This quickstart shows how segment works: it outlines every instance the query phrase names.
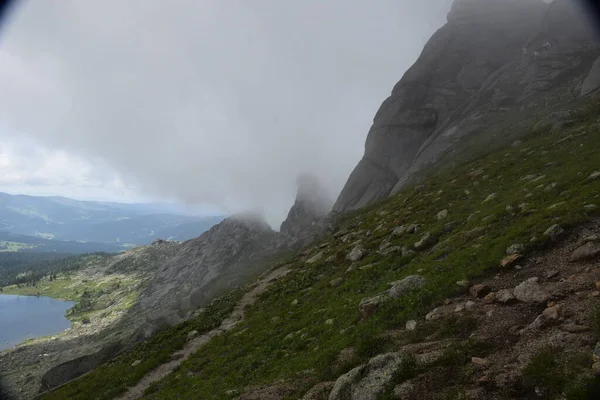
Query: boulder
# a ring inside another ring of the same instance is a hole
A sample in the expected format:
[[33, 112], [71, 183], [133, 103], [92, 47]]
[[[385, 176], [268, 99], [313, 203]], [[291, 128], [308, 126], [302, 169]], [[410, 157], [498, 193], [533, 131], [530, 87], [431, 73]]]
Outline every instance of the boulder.
[[525, 246], [521, 244], [513, 244], [506, 249], [506, 253], [507, 255], [522, 254], [525, 250]]
[[311, 265], [320, 262], [324, 255], [324, 251], [320, 251], [306, 261], [306, 264]]
[[477, 298], [481, 298], [485, 296], [490, 293], [491, 290], [489, 286], [482, 284], [477, 284], [472, 286], [469, 290], [470, 294], [474, 297]]
[[406, 226], [402, 225], [404, 226], [399, 226], [393, 229], [392, 234], [392, 235], [397, 236], [401, 236], [407, 232], [407, 226]]
[[359, 311], [363, 319], [366, 319], [373, 315], [380, 304], [385, 301], [388, 296], [386, 291], [378, 295], [361, 300], [359, 307]]
[[590, 260], [594, 259], [600, 256], [600, 241], [589, 241], [576, 249], [572, 254], [570, 258], [570, 262], [576, 262]]
[[496, 298], [498, 302], [503, 303], [508, 303], [516, 299], [515, 298], [515, 297], [512, 290], [508, 289], [502, 289], [496, 292]]
[[446, 209], [437, 213], [437, 218], [438, 220], [442, 220], [448, 217], [448, 213], [449, 214], [447, 209]]
[[516, 262], [522, 258], [523, 257], [519, 254], [513, 254], [508, 256], [501, 260], [500, 265], [500, 267], [505, 268], [509, 267], [516, 263]]
[[321, 382], [316, 385], [307, 392], [302, 398], [302, 400], [327, 400], [332, 389], [333, 389], [335, 382]]
[[365, 251], [363, 247], [359, 245], [357, 245], [347, 254], [346, 259], [352, 262], [356, 262], [359, 261], [364, 257]]
[[415, 243], [414, 246], [416, 250], [421, 251], [426, 249], [432, 246], [436, 243], [436, 239], [429, 231], [422, 236], [420, 240]]
[[545, 302], [550, 299], [550, 295], [538, 282], [538, 278], [533, 277], [523, 282], [513, 289], [513, 293], [516, 299], [522, 302], [531, 303], [541, 303]]
[[339, 277], [330, 281], [330, 286], [333, 287], [339, 287], [343, 284], [344, 280], [343, 278]]
[[389, 291], [389, 296], [393, 298], [397, 299], [403, 296], [409, 292], [420, 288], [424, 286], [426, 282], [425, 278], [421, 276], [417, 275], [411, 275], [395, 283]]
[[544, 232], [544, 236], [548, 237], [551, 241], [556, 241], [563, 235], [564, 231], [564, 230], [560, 225], [556, 224], [550, 227]]
[[371, 359], [368, 363], [355, 368], [337, 379], [329, 396], [329, 400], [377, 400], [383, 391], [393, 380], [396, 372], [401, 366], [405, 356], [400, 353], [388, 353], [379, 355]]

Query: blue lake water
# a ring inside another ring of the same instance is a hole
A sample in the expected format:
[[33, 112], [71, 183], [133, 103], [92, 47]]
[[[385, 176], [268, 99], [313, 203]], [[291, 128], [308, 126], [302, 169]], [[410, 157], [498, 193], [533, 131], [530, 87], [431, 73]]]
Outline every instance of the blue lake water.
[[61, 301], [47, 297], [4, 295], [0, 294], [0, 351], [14, 346], [30, 338], [35, 338], [57, 334], [70, 327], [71, 323], [65, 316], [65, 312], [75, 304], [72, 302]]

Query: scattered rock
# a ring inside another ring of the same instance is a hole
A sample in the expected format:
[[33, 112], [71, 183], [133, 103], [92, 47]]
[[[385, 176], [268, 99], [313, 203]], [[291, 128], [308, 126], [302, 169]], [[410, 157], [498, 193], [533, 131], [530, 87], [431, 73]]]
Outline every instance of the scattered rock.
[[326, 325], [331, 326], [334, 324], [334, 319], [327, 319], [325, 322]]
[[429, 321], [437, 320], [443, 318], [447, 315], [448, 315], [448, 309], [443, 307], [437, 307], [427, 314], [425, 317], [426, 320]]
[[488, 304], [492, 304], [493, 303], [497, 300], [496, 295], [496, 294], [492, 292], [492, 293], [487, 294], [483, 299], [484, 303]]
[[468, 300], [465, 304], [465, 309], [470, 310], [472, 310], [476, 305], [476, 303], [470, 300]]
[[599, 207], [595, 204], [588, 204], [584, 205], [584, 210], [589, 212], [592, 211], [596, 210]]
[[291, 305], [294, 306], [298, 305], [298, 299], [296, 299], [292, 301]]
[[587, 180], [590, 181], [598, 179], [600, 176], [600, 170], [596, 170], [598, 171], [595, 171], [591, 174], [588, 176]]
[[193, 330], [188, 333], [187, 338], [188, 341], [192, 340], [198, 336], [199, 332], [197, 330]]
[[522, 254], [525, 250], [525, 246], [522, 244], [513, 244], [506, 249], [506, 253], [507, 255]]
[[371, 359], [368, 363], [355, 368], [338, 378], [329, 396], [329, 400], [376, 400], [378, 397], [394, 378], [396, 372], [401, 365], [405, 355], [398, 353], [388, 353], [379, 355]]
[[406, 247], [402, 247], [401, 251], [402, 257], [411, 257], [415, 255], [416, 253], [415, 251], [405, 246]]
[[328, 398], [329, 394], [333, 388], [335, 382], [322, 382], [317, 384], [306, 393], [302, 399], [303, 400], [323, 400]]
[[477, 298], [481, 298], [485, 296], [490, 293], [491, 290], [489, 286], [482, 284], [477, 284], [472, 286], [469, 290], [470, 294], [474, 297]]
[[553, 320], [558, 320], [560, 316], [561, 310], [561, 306], [559, 305], [553, 305], [555, 306], [547, 307], [542, 313], [542, 315], [547, 318]]
[[359, 305], [359, 311], [363, 319], [366, 319], [373, 315], [377, 308], [387, 297], [387, 292], [380, 294], [373, 297], [362, 299]]
[[581, 333], [589, 330], [590, 329], [586, 326], [579, 325], [575, 324], [565, 324], [560, 327], [560, 328], [565, 331], [571, 333]]
[[339, 287], [343, 284], [344, 280], [343, 278], [339, 277], [330, 281], [330, 286], [335, 287]]
[[576, 262], [590, 260], [600, 256], [600, 241], [588, 241], [583, 245], [576, 249], [571, 256], [570, 259], [571, 262]]
[[319, 252], [306, 261], [306, 264], [312, 265], [317, 263], [322, 259], [324, 255], [323, 251], [321, 251]]
[[380, 251], [379, 254], [386, 256], [387, 255], [398, 252], [402, 249], [398, 246], [393, 246], [385, 249], [384, 251]]
[[489, 195], [483, 200], [482, 204], [487, 203], [493, 200], [497, 197], [497, 194], [495, 193], [493, 193]]
[[551, 270], [547, 272], [546, 277], [547, 279], [551, 279], [557, 277], [559, 275], [560, 271], [558, 270]]
[[513, 292], [516, 299], [522, 302], [531, 303], [542, 303], [548, 300], [550, 297], [549, 293], [538, 283], [538, 278], [530, 278], [520, 284], [515, 288]]
[[423, 235], [419, 241], [414, 244], [415, 249], [419, 251], [422, 251], [435, 244], [436, 240], [435, 237], [432, 236], [430, 232], [428, 232]]
[[500, 265], [500, 267], [505, 268], [509, 267], [516, 263], [517, 261], [521, 259], [522, 256], [519, 254], [513, 254], [508, 256], [501, 260]]
[[352, 251], [347, 254], [346, 259], [352, 262], [356, 262], [361, 260], [364, 256], [365, 250], [360, 246], [355, 246]]
[[395, 284], [389, 291], [389, 296], [393, 298], [397, 299], [401, 297], [410, 291], [418, 289], [425, 285], [426, 281], [422, 276], [416, 275], [412, 275], [403, 279]]
[[560, 225], [556, 224], [550, 227], [544, 232], [544, 236], [548, 237], [549, 239], [553, 241], [557, 241], [564, 232], [564, 230]]
[[502, 289], [497, 292], [496, 293], [496, 298], [500, 303], [504, 303], [505, 304], [515, 300], [515, 297], [511, 289]]
[[378, 264], [376, 263], [370, 263], [365, 265], [364, 265], [358, 268], [358, 269], [363, 271], [371, 269], [376, 265]]
[[136, 360], [130, 365], [133, 367], [135, 367], [141, 364], [142, 361], [140, 360]]
[[403, 225], [404, 226], [399, 226], [393, 229], [392, 234], [392, 235], [397, 236], [401, 236], [407, 232], [407, 227]]
[[412, 224], [407, 227], [406, 233], [412, 234], [414, 233], [418, 233], [420, 226], [419, 224]]
[[437, 213], [437, 219], [440, 220], [444, 219], [448, 217], [448, 210], [446, 209], [443, 210]]
[[489, 365], [490, 363], [488, 359], [476, 357], [472, 357], [471, 359], [471, 363], [476, 366], [479, 367], [485, 367]]
[[466, 280], [460, 280], [462, 281], [457, 281], [456, 284], [461, 290], [463, 292], [467, 292], [469, 289], [470, 285], [470, 281]]
[[416, 330], [417, 326], [417, 321], [413, 320], [408, 320], [405, 325], [405, 329], [408, 331], [412, 331]]

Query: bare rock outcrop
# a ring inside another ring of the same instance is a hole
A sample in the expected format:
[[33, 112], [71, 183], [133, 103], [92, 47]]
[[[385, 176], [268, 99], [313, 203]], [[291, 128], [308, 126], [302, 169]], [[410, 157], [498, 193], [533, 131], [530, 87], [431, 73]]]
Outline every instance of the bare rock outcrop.
[[[433, 35], [415, 64], [405, 74], [376, 114], [367, 138], [364, 155], [350, 176], [333, 209], [337, 211], [356, 209], [397, 192], [427, 169], [438, 168], [475, 158], [491, 148], [507, 146], [517, 139], [514, 129], [500, 129], [503, 122], [530, 124], [531, 116], [536, 118], [553, 103], [576, 98], [581, 94], [593, 92], [598, 86], [598, 67], [594, 63], [600, 54], [600, 41], [582, 11], [570, 0], [557, 0], [549, 4], [536, 0], [456, 0], [448, 16], [448, 23]], [[470, 138], [476, 137], [480, 147], [474, 147]]]

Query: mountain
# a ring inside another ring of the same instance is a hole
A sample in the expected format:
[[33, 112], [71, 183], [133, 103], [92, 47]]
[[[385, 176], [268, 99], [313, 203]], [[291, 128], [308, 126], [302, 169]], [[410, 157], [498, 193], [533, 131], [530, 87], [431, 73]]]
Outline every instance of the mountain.
[[23, 235], [0, 231], [0, 252], [12, 252], [16, 251], [21, 252], [52, 253], [77, 254], [100, 252], [115, 253], [125, 250], [122, 246], [118, 244], [90, 242], [63, 241], [46, 239], [38, 237]]
[[177, 209], [172, 206], [156, 204], [127, 204], [81, 201], [60, 197], [41, 197], [0, 193], [0, 231], [7, 231], [12, 233], [66, 241], [94, 242], [126, 244], [147, 244], [158, 237], [176, 240], [185, 240], [199, 235], [216, 223], [224, 218], [216, 216], [197, 216], [185, 215], [182, 211], [174, 213]]
[[575, 0], [558, 0], [548, 4], [538, 0], [456, 0], [453, 5], [445, 25], [435, 33], [426, 45], [416, 63], [407, 71], [378, 111], [367, 137], [364, 155], [350, 176], [334, 207], [335, 211], [345, 211], [359, 208], [396, 193], [408, 184], [418, 180], [427, 173], [439, 171], [476, 158], [491, 151], [507, 146], [529, 134], [560, 127], [573, 122], [573, 108], [577, 102], [598, 92], [600, 85], [600, 43], [598, 33]]
[[[365, 153], [333, 207], [313, 178], [298, 180], [298, 196], [278, 234], [251, 214], [228, 218], [198, 237], [182, 243], [158, 241], [110, 258], [102, 269], [88, 264], [79, 280], [87, 295], [75, 290], [78, 302], [104, 305], [87, 323], [79, 322], [59, 340], [43, 340], [0, 354], [0, 370], [7, 386], [22, 399], [41, 387], [43, 400], [64, 399], [165, 398], [355, 400], [386, 398], [460, 399], [593, 398], [594, 387], [600, 387], [599, 271], [596, 267], [600, 251], [600, 172], [597, 155], [600, 150], [600, 104], [597, 99], [600, 49], [597, 37], [570, 0], [557, 0], [549, 4], [534, 0], [455, 0], [447, 24], [432, 37], [414, 66], [404, 75], [376, 115], [367, 139]], [[107, 292], [120, 293], [128, 290], [117, 308]], [[53, 282], [67, 282], [73, 295], [73, 277], [58, 276]], [[40, 291], [55, 284], [42, 282]]]

